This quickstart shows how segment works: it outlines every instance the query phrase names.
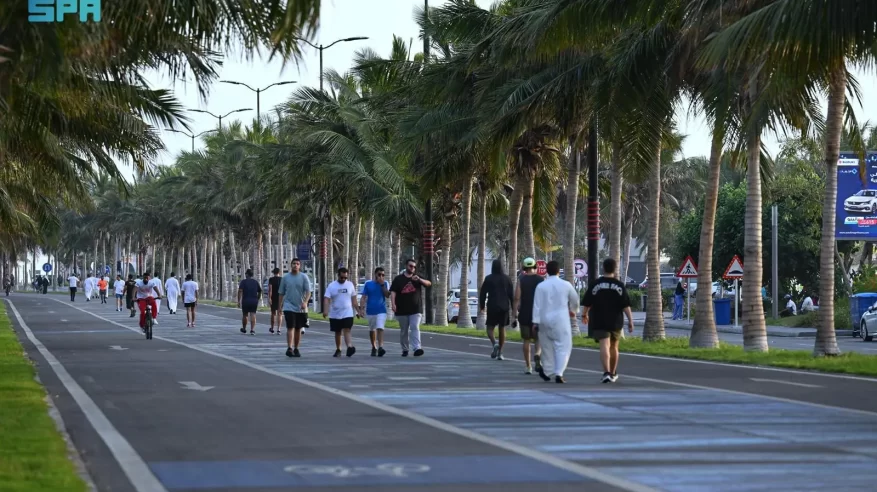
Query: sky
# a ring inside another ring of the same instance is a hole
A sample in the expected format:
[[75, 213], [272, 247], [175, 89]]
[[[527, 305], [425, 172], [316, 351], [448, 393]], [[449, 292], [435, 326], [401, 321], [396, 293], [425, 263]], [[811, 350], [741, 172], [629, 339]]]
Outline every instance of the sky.
[[[324, 51], [324, 67], [343, 72], [351, 66], [355, 52], [368, 46], [382, 55], [389, 55], [393, 34], [413, 43], [412, 51], [419, 52], [422, 46], [417, 25], [414, 20], [414, 10], [422, 5], [422, 0], [380, 0], [381, 8], [375, 8], [375, 3], [359, 0], [323, 0], [319, 30], [312, 43], [327, 45], [339, 38], [366, 36], [368, 40], [340, 43]], [[286, 100], [297, 87], [304, 85], [316, 87], [319, 82], [319, 58], [317, 50], [305, 45], [303, 49], [303, 58], [298, 66], [291, 62], [284, 70], [281, 60], [267, 61], [256, 58], [251, 62], [242, 61], [238, 56], [229, 57], [220, 71], [220, 79], [242, 82], [254, 88], [263, 88], [276, 82], [294, 80], [296, 84], [272, 87], [261, 95], [262, 114]], [[158, 73], [151, 73], [146, 75], [153, 88], [173, 89], [180, 102], [187, 108], [207, 110], [215, 114], [224, 114], [240, 108], [254, 108], [253, 110], [235, 114], [223, 120], [223, 124], [236, 118], [249, 125], [255, 116], [256, 95], [244, 87], [216, 82], [211, 86], [207, 101], [202, 100], [193, 84], [178, 82], [172, 85], [167, 78]], [[708, 156], [710, 148], [710, 132], [704, 118], [689, 115], [685, 106], [677, 111], [678, 130], [686, 136], [682, 152], [685, 157]], [[860, 122], [877, 113], [877, 77], [855, 71], [863, 96], [863, 107], [857, 110]], [[191, 149], [191, 138], [164, 130], [162, 137], [167, 149], [158, 159], [157, 164], [170, 165], [181, 151]], [[190, 113], [192, 130], [196, 134], [217, 127], [217, 120], [208, 114]], [[778, 136], [765, 134], [764, 141], [771, 155], [775, 155], [779, 149]], [[479, 7], [488, 8], [493, 0], [477, 0]], [[446, 2], [433, 0], [429, 4], [437, 6]], [[196, 140], [196, 149], [204, 146]]]

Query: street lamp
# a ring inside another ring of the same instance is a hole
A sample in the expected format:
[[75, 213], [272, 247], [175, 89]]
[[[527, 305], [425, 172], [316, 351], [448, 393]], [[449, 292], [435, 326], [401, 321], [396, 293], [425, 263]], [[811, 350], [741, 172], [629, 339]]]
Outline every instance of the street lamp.
[[[348, 42], [368, 39], [368, 37], [359, 36], [339, 39], [327, 45], [316, 45], [304, 38], [294, 38], [311, 46], [319, 51], [319, 76], [320, 92], [323, 92], [323, 51], [341, 42]], [[322, 238], [322, 242], [320, 250], [321, 257], [320, 278], [319, 282], [321, 290], [326, 288], [326, 272], [328, 268], [327, 259], [327, 248], [332, 246], [326, 244], [327, 239], [325, 219], [320, 219], [320, 226]], [[323, 303], [320, 301], [320, 309], [323, 313]], [[328, 212], [328, 203], [326, 211]]]
[[219, 80], [223, 83], [232, 84], [236, 85], [243, 86], [256, 93], [257, 99], [257, 121], [260, 121], [260, 96], [261, 92], [265, 91], [270, 88], [274, 86], [285, 85], [289, 84], [296, 83], [296, 81], [287, 81], [277, 82], [269, 85], [263, 88], [254, 88], [245, 83], [235, 81], [225, 80]]
[[205, 110], [194, 109], [190, 109], [190, 111], [195, 112], [201, 113], [208, 114], [219, 120], [219, 125], [218, 129], [222, 129], [222, 119], [234, 113], [252, 110], [252, 108], [240, 108], [242, 109], [237, 109], [229, 112], [223, 115], [217, 115]]
[[173, 129], [166, 129], [165, 130], [185, 135], [191, 138], [191, 151], [194, 152], [195, 143], [195, 139], [207, 133], [217, 131], [216, 129], [207, 130], [196, 135], [191, 134], [187, 132], [182, 131]]

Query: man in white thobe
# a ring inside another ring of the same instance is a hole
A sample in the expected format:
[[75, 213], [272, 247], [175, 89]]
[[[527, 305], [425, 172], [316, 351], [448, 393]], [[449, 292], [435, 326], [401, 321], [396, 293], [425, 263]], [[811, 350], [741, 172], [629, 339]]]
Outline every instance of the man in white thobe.
[[178, 298], [180, 294], [180, 285], [176, 277], [174, 272], [172, 272], [165, 283], [166, 296], [170, 313], [171, 314], [175, 314], [177, 309]]
[[[160, 279], [160, 274], [156, 274], [156, 276], [151, 279], [150, 283], [155, 286], [158, 291], [160, 296], [165, 296], [164, 289], [164, 282]], [[159, 302], [156, 306], [156, 314], [160, 314], [161, 308], [161, 303]]]
[[556, 383], [565, 383], [563, 374], [568, 364], [572, 348], [572, 335], [571, 318], [574, 318], [579, 308], [579, 296], [571, 284], [559, 278], [559, 265], [557, 261], [552, 261], [547, 264], [548, 279], [538, 285], [535, 292], [532, 320], [533, 325], [538, 327], [538, 334], [542, 347], [542, 367], [539, 373], [543, 380], [550, 381], [550, 376], [554, 375]]
[[84, 285], [86, 297], [86, 301], [90, 301], [93, 295], [95, 284], [95, 279], [90, 272], [84, 282]]

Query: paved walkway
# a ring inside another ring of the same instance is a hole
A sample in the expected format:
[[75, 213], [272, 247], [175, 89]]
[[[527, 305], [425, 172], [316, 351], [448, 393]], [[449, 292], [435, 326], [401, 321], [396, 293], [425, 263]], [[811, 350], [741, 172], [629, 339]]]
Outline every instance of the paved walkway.
[[[877, 380], [741, 367], [624, 355], [618, 385], [599, 385], [595, 352], [575, 350], [565, 385], [545, 384], [535, 376], [524, 376], [519, 360], [492, 361], [485, 340], [424, 333], [425, 357], [399, 358], [396, 330], [388, 330], [388, 354], [383, 358], [368, 357], [367, 329], [355, 329], [359, 352], [354, 357], [335, 359], [327, 326], [317, 320], [305, 336], [301, 360], [284, 357], [285, 337], [268, 335], [266, 325], [259, 325], [256, 338], [239, 334], [237, 311], [201, 305], [197, 329], [185, 329], [184, 315], [160, 316], [154, 341], [145, 341], [129, 317], [99, 304], [23, 295], [12, 301], [34, 339], [58, 362], [49, 367], [13, 314], [15, 324], [64, 418], [68, 430], [99, 490], [358, 490], [513, 491], [549, 487], [553, 490], [780, 491], [831, 490], [835, 492], [869, 490], [877, 480]], [[518, 359], [519, 344], [509, 344], [507, 358]]]

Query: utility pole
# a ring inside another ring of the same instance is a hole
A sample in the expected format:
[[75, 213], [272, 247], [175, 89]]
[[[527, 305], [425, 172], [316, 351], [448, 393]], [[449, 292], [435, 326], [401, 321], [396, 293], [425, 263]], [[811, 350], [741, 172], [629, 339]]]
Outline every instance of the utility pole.
[[772, 296], [773, 300], [772, 305], [772, 318], [778, 318], [779, 294], [778, 261], [778, 205], [774, 204], [771, 208], [772, 212], [772, 287]]
[[[257, 123], [261, 129], [260, 95], [261, 93], [274, 86], [285, 85], [295, 83], [297, 81], [283, 81], [274, 83], [262, 88], [254, 88], [245, 83], [228, 80], [220, 80], [221, 83], [224, 83], [242, 86], [256, 93], [256, 99]], [[322, 66], [321, 71], [322, 73]]]
[[[589, 189], [588, 198], [587, 221], [588, 273], [588, 283], [589, 285], [600, 275], [600, 268], [598, 264], [598, 243], [600, 236], [600, 217], [598, 187], [598, 156], [597, 149], [598, 141], [596, 116], [591, 120], [588, 137], [588, 160], [589, 164], [588, 175]], [[570, 275], [571, 271], [565, 274]]]
[[185, 135], [191, 139], [191, 152], [195, 153], [194, 152], [195, 146], [195, 139], [200, 136], [211, 132], [218, 131], [215, 129], [207, 130], [198, 134], [190, 134], [190, 133], [178, 130], [165, 128], [165, 131], [169, 131]]

